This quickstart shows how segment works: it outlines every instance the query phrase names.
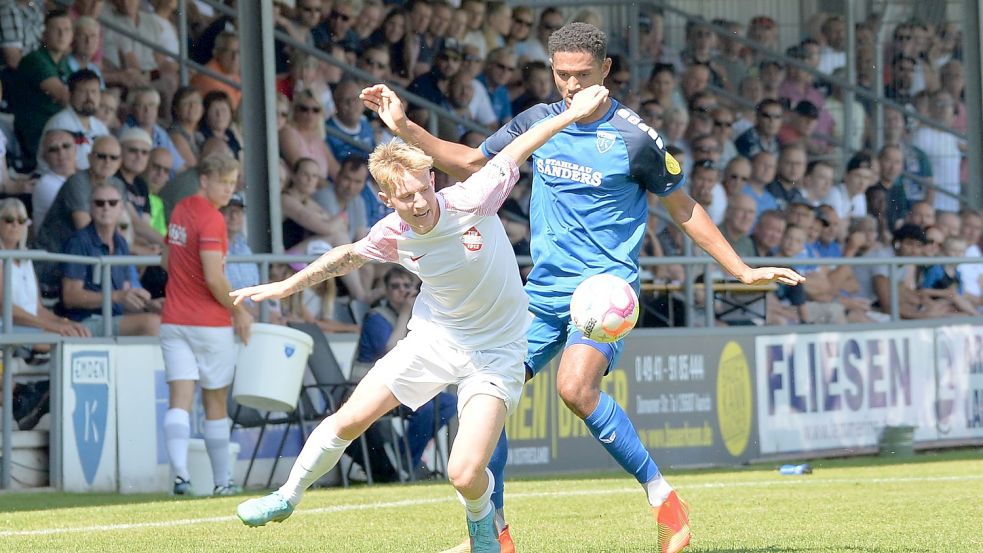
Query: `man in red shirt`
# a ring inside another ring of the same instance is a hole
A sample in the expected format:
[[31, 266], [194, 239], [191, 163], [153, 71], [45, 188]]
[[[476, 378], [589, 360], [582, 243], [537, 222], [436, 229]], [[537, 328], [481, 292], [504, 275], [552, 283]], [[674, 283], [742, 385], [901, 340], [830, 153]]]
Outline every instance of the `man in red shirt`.
[[197, 194], [188, 197], [177, 204], [170, 219], [162, 265], [169, 272], [160, 335], [170, 396], [169, 408], [164, 419], [164, 431], [168, 453], [175, 472], [174, 493], [180, 495], [190, 493], [187, 456], [190, 433], [190, 413], [197, 380], [201, 385], [205, 418], [203, 432], [214, 475], [214, 495], [229, 495], [240, 491], [231, 481], [228, 450], [230, 431], [226, 402], [228, 386], [232, 383], [238, 349], [235, 345], [233, 328], [245, 344], [253, 319], [244, 306], [234, 306], [229, 294], [231, 287], [224, 273], [224, 261], [228, 251], [226, 225], [219, 208], [227, 204], [235, 190], [238, 173], [238, 162], [224, 153], [207, 156], [198, 166], [200, 188]]

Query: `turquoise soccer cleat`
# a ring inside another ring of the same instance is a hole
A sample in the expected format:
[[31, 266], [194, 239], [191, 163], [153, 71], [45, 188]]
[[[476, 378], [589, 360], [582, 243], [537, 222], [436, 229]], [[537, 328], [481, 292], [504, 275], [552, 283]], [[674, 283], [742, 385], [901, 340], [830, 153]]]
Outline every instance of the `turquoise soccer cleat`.
[[492, 509], [487, 516], [478, 521], [467, 520], [469, 534], [470, 546], [471, 553], [500, 553], [501, 550], [494, 521], [495, 512]]
[[237, 516], [248, 526], [254, 527], [263, 526], [269, 522], [281, 522], [289, 517], [294, 510], [294, 506], [278, 493], [274, 492], [266, 496], [245, 501], [237, 506]]

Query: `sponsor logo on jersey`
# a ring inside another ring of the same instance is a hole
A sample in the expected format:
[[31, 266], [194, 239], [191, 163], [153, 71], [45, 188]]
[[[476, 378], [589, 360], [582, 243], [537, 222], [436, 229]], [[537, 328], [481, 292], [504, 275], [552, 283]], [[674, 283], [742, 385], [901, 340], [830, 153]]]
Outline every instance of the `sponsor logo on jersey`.
[[681, 173], [681, 168], [678, 162], [670, 153], [666, 152], [665, 155], [665, 162], [667, 171], [672, 175], [677, 175]]
[[473, 252], [479, 251], [483, 245], [483, 239], [481, 234], [476, 227], [472, 226], [462, 235], [461, 240], [466, 249]]
[[536, 171], [542, 176], [553, 177], [559, 179], [565, 179], [592, 186], [599, 186], [603, 178], [603, 173], [597, 171], [590, 167], [567, 161], [551, 159], [536, 159]]
[[599, 153], [604, 154], [612, 148], [617, 137], [612, 133], [604, 131], [596, 131], [596, 146]]

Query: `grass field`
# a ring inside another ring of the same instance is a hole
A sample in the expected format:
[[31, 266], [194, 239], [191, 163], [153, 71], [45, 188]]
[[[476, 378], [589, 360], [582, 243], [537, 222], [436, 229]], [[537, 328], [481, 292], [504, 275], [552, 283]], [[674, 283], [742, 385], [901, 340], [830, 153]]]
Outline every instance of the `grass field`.
[[[815, 473], [807, 476], [781, 476], [769, 466], [723, 471], [669, 471], [670, 480], [690, 503], [695, 537], [689, 552], [983, 552], [983, 449], [947, 453], [922, 455], [905, 463], [873, 458], [813, 462]], [[199, 551], [436, 552], [460, 542], [466, 534], [463, 511], [446, 482], [314, 490], [288, 521], [256, 529], [245, 528], [234, 516], [235, 505], [244, 498], [179, 499], [162, 496], [77, 495], [48, 493], [0, 495], [0, 551], [124, 551], [128, 552]], [[508, 482], [507, 508], [518, 552], [543, 552], [654, 551], [654, 524], [639, 486], [621, 474], [544, 480], [517, 480]]]

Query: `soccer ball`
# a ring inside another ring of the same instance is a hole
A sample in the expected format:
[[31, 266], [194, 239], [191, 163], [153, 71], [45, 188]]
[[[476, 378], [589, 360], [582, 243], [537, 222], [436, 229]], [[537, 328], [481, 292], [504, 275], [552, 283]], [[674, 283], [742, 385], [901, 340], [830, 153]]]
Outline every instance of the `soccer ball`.
[[614, 342], [624, 337], [633, 329], [637, 321], [639, 312], [637, 295], [631, 286], [623, 279], [612, 275], [600, 274], [585, 279], [575, 290], [571, 300], [570, 311], [573, 324], [588, 338], [597, 342]]

